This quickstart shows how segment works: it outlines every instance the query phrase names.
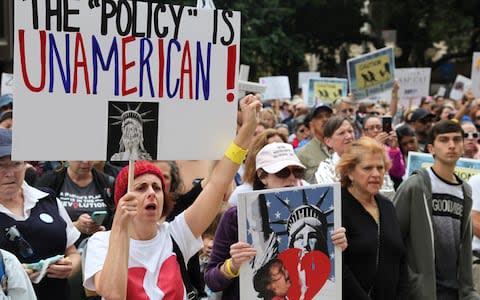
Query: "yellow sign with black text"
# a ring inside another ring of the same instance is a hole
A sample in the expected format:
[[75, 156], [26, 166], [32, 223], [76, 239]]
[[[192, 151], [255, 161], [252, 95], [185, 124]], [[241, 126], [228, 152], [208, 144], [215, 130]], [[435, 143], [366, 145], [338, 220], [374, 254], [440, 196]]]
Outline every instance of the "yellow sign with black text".
[[359, 63], [355, 65], [355, 69], [357, 76], [357, 85], [359, 89], [363, 89], [386, 82], [392, 80], [392, 75], [390, 72], [390, 61], [388, 55], [382, 55], [363, 62]]

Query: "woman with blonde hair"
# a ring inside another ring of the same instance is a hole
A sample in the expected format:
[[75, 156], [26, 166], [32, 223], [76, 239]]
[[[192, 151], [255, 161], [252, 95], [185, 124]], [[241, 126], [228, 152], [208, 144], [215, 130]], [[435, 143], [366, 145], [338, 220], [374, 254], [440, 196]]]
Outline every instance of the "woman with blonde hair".
[[242, 178], [242, 184], [236, 187], [234, 191], [231, 195], [228, 202], [232, 205], [237, 205], [237, 198], [239, 193], [247, 192], [253, 190], [253, 183], [256, 176], [256, 164], [255, 160], [258, 152], [266, 145], [270, 143], [276, 142], [280, 142], [287, 143], [287, 137], [286, 137], [275, 129], [266, 129], [265, 131], [255, 137], [249, 147], [247, 157], [244, 164], [244, 170]]
[[264, 124], [266, 129], [273, 128], [275, 128], [275, 126], [277, 123], [277, 116], [272, 108], [266, 107], [268, 108], [263, 108], [260, 113], [260, 122]]
[[343, 154], [336, 168], [340, 178], [341, 186], [342, 224], [345, 228], [349, 247], [343, 252], [343, 299], [407, 299], [407, 275], [406, 254], [394, 206], [390, 200], [379, 193], [383, 183], [384, 175], [391, 165], [385, 154], [383, 145], [368, 137], [363, 137], [353, 143]]

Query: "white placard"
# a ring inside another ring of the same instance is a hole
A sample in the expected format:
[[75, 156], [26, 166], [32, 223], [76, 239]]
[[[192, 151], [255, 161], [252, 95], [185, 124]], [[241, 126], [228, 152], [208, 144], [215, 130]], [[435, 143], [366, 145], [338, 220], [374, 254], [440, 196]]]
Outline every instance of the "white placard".
[[321, 77], [320, 72], [299, 72], [298, 75], [298, 88], [302, 88], [303, 84], [307, 84], [308, 87], [309, 80], [312, 79], [320, 78]]
[[14, 81], [13, 74], [7, 73], [2, 73], [1, 80], [0, 95], [9, 94], [13, 94], [14, 92]]
[[[13, 137], [13, 158], [20, 160], [110, 160], [117, 154], [116, 158], [140, 159], [145, 158], [168, 160], [185, 159], [219, 159], [235, 135], [240, 37], [240, 12], [211, 10], [145, 1], [62, 1], [67, 7], [58, 10], [60, 16], [46, 17], [46, 1], [15, 1], [15, 38], [14, 69], [16, 86], [15, 93], [15, 133]], [[121, 127], [129, 125], [127, 141], [134, 143], [143, 138], [143, 145], [131, 151], [124, 149]]]
[[471, 88], [472, 82], [470, 79], [462, 75], [457, 75], [456, 79], [450, 91], [450, 93], [449, 98], [455, 100], [461, 100], [464, 94], [465, 93]]
[[473, 54], [472, 63], [472, 69], [471, 73], [472, 85], [472, 92], [475, 98], [480, 98], [480, 52], [476, 52]]
[[287, 76], [272, 76], [270, 77], [260, 77], [259, 82], [267, 86], [267, 88], [262, 98], [264, 100], [286, 99], [290, 99], [291, 97], [290, 85], [289, 80]]
[[429, 92], [431, 73], [431, 68], [396, 68], [395, 71], [395, 77], [399, 82], [400, 88], [398, 92], [399, 102], [403, 104], [407, 104], [409, 99], [413, 99], [411, 103], [419, 103], [419, 99], [424, 96], [428, 96]]

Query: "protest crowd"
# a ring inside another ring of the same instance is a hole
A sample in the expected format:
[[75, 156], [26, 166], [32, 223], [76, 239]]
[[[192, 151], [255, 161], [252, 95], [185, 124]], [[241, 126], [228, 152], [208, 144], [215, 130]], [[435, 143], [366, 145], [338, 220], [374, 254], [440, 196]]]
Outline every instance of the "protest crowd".
[[[353, 79], [328, 79], [312, 76], [303, 87], [286, 97], [265, 97], [267, 93], [244, 89], [238, 94], [228, 93], [223, 105], [236, 106], [235, 135], [221, 156], [213, 160], [157, 160], [150, 147], [158, 141], [144, 125], [156, 119], [149, 101], [133, 106], [114, 103], [108, 119], [119, 128], [115, 149], [107, 149], [109, 161], [77, 160], [14, 161], [15, 112], [16, 93], [0, 92], [0, 298], [25, 300], [174, 299], [246, 300], [253, 293], [260, 299], [382, 299], [445, 300], [480, 299], [480, 96], [470, 87], [463, 89], [427, 86], [428, 94], [409, 96], [386, 62], [381, 93], [365, 94], [352, 86], [362, 80], [371, 85], [374, 76], [366, 71]], [[135, 77], [154, 97], [176, 99], [183, 106], [183, 97], [203, 103], [215, 103], [214, 92], [209, 90], [210, 58], [217, 59], [207, 39], [208, 50], [202, 50], [201, 43], [193, 46], [196, 68], [195, 94], [184, 78], [192, 78], [190, 44], [170, 40], [165, 57], [163, 40], [158, 39], [156, 58], [146, 48], [149, 42], [142, 40], [140, 53], [149, 52], [140, 63], [148, 74]], [[301, 191], [305, 201], [297, 207], [278, 197], [290, 214], [273, 222], [268, 216], [271, 203], [261, 198], [258, 227], [274, 224], [284, 226], [284, 233], [262, 231], [265, 244], [260, 247], [252, 232], [259, 228], [248, 228], [251, 244], [240, 237], [240, 223], [247, 214], [242, 195], [283, 190]], [[227, 90], [235, 90], [235, 72], [230, 73], [239, 41], [236, 17], [224, 12], [220, 18], [215, 11], [215, 37], [228, 52]], [[321, 198], [316, 205], [307, 202], [306, 189], [317, 185], [334, 187], [340, 209], [335, 225], [329, 218], [333, 211], [320, 211]], [[166, 6], [152, 10], [150, 2], [149, 11], [172, 14], [176, 39], [181, 16], [196, 16], [202, 12]], [[183, 50], [181, 74], [174, 90], [170, 90], [170, 58]], [[137, 92], [136, 88], [127, 89], [116, 68], [114, 88], [117, 98]], [[51, 64], [55, 55], [61, 61], [57, 45], [62, 39], [53, 35], [48, 38]], [[99, 58], [104, 72], [113, 56], [118, 60], [117, 38], [110, 41], [108, 63]], [[102, 55], [99, 39], [92, 35], [92, 59], [98, 71], [97, 59]], [[188, 125], [191, 135], [201, 135], [186, 118], [170, 127], [169, 132]], [[318, 277], [308, 277], [324, 263], [330, 264], [317, 290]], [[40, 88], [29, 82], [29, 91], [46, 89], [44, 60]], [[334, 257], [341, 257], [339, 275], [329, 269]], [[245, 294], [241, 280], [247, 276], [253, 280], [251, 291]], [[88, 63], [77, 61], [72, 90], [77, 93], [77, 70]], [[62, 72], [63, 86], [70, 94], [70, 77]], [[315, 80], [336, 89], [315, 90]], [[267, 80], [251, 86], [277, 89]], [[27, 65], [29, 50], [22, 46], [22, 64]], [[91, 90], [103, 88], [95, 73]], [[75, 49], [84, 47], [81, 34], [76, 36]], [[150, 62], [161, 60], [156, 73], [150, 70]], [[124, 53], [122, 75], [136, 63], [126, 64]], [[123, 52], [135, 38], [122, 39]], [[54, 89], [55, 73], [51, 65], [50, 89]], [[300, 261], [293, 268], [286, 252]], [[286, 240], [287, 251], [278, 250], [281, 239]], [[89, 0], [92, 11], [101, 4]], [[21, 44], [30, 43], [22, 31]], [[358, 62], [368, 67], [367, 55]], [[45, 31], [39, 34], [45, 48]], [[339, 280], [341, 296], [334, 291]], [[83, 81], [90, 97], [89, 81]], [[76, 14], [66, 6], [67, 16]], [[101, 27], [107, 35], [108, 21]], [[151, 74], [160, 75], [152, 80]]]
[[[454, 169], [459, 159], [479, 159], [480, 103], [468, 90], [459, 102], [442, 95], [424, 96], [418, 106], [397, 106], [399, 83], [392, 90], [390, 106], [342, 96], [332, 103], [320, 103], [309, 109], [299, 94], [287, 100], [260, 101], [261, 95], [247, 95], [239, 104], [237, 138], [220, 161], [136, 161], [135, 167], [134, 191], [127, 193], [128, 161], [11, 161], [13, 128], [0, 128], [1, 182], [0, 221], [4, 234], [0, 240], [4, 262], [16, 257], [13, 264], [4, 264], [8, 274], [25, 274], [8, 276], [9, 285], [3, 289], [14, 299], [57, 299], [141, 299], [138, 295], [142, 293], [154, 299], [195, 295], [196, 299], [239, 299], [240, 266], [255, 257], [255, 248], [245, 242], [238, 242], [237, 195], [253, 190], [338, 182], [342, 184], [342, 227], [334, 232], [333, 241], [343, 252], [343, 299], [480, 299], [475, 289], [480, 286], [479, 255], [480, 221], [480, 174], [465, 180], [456, 175]], [[413, 152], [433, 154], [433, 166], [408, 172], [408, 156]], [[158, 273], [159, 289], [142, 285], [141, 266]], [[9, 94], [1, 97], [3, 115], [13, 110], [14, 98]], [[272, 283], [267, 281], [263, 287], [257, 287], [262, 298], [281, 299], [269, 290]], [[167, 283], [184, 281], [185, 291]], [[42, 226], [51, 223], [57, 224], [48, 234]], [[38, 268], [33, 264], [39, 261], [45, 264]], [[130, 251], [124, 251], [130, 240]], [[120, 262], [129, 260], [128, 267]]]

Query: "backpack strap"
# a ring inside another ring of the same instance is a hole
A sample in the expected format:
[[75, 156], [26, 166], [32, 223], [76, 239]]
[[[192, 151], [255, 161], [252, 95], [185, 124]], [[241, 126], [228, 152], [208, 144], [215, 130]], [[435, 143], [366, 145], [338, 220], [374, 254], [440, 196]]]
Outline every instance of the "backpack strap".
[[187, 292], [187, 299], [190, 300], [194, 300], [198, 299], [197, 294], [190, 280], [190, 278], [188, 272], [186, 268], [185, 261], [182, 253], [178, 245], [173, 237], [171, 237], [171, 238], [173, 245], [173, 251], [176, 255], [176, 258], [178, 263], [180, 267], [182, 278], [184, 284]]

